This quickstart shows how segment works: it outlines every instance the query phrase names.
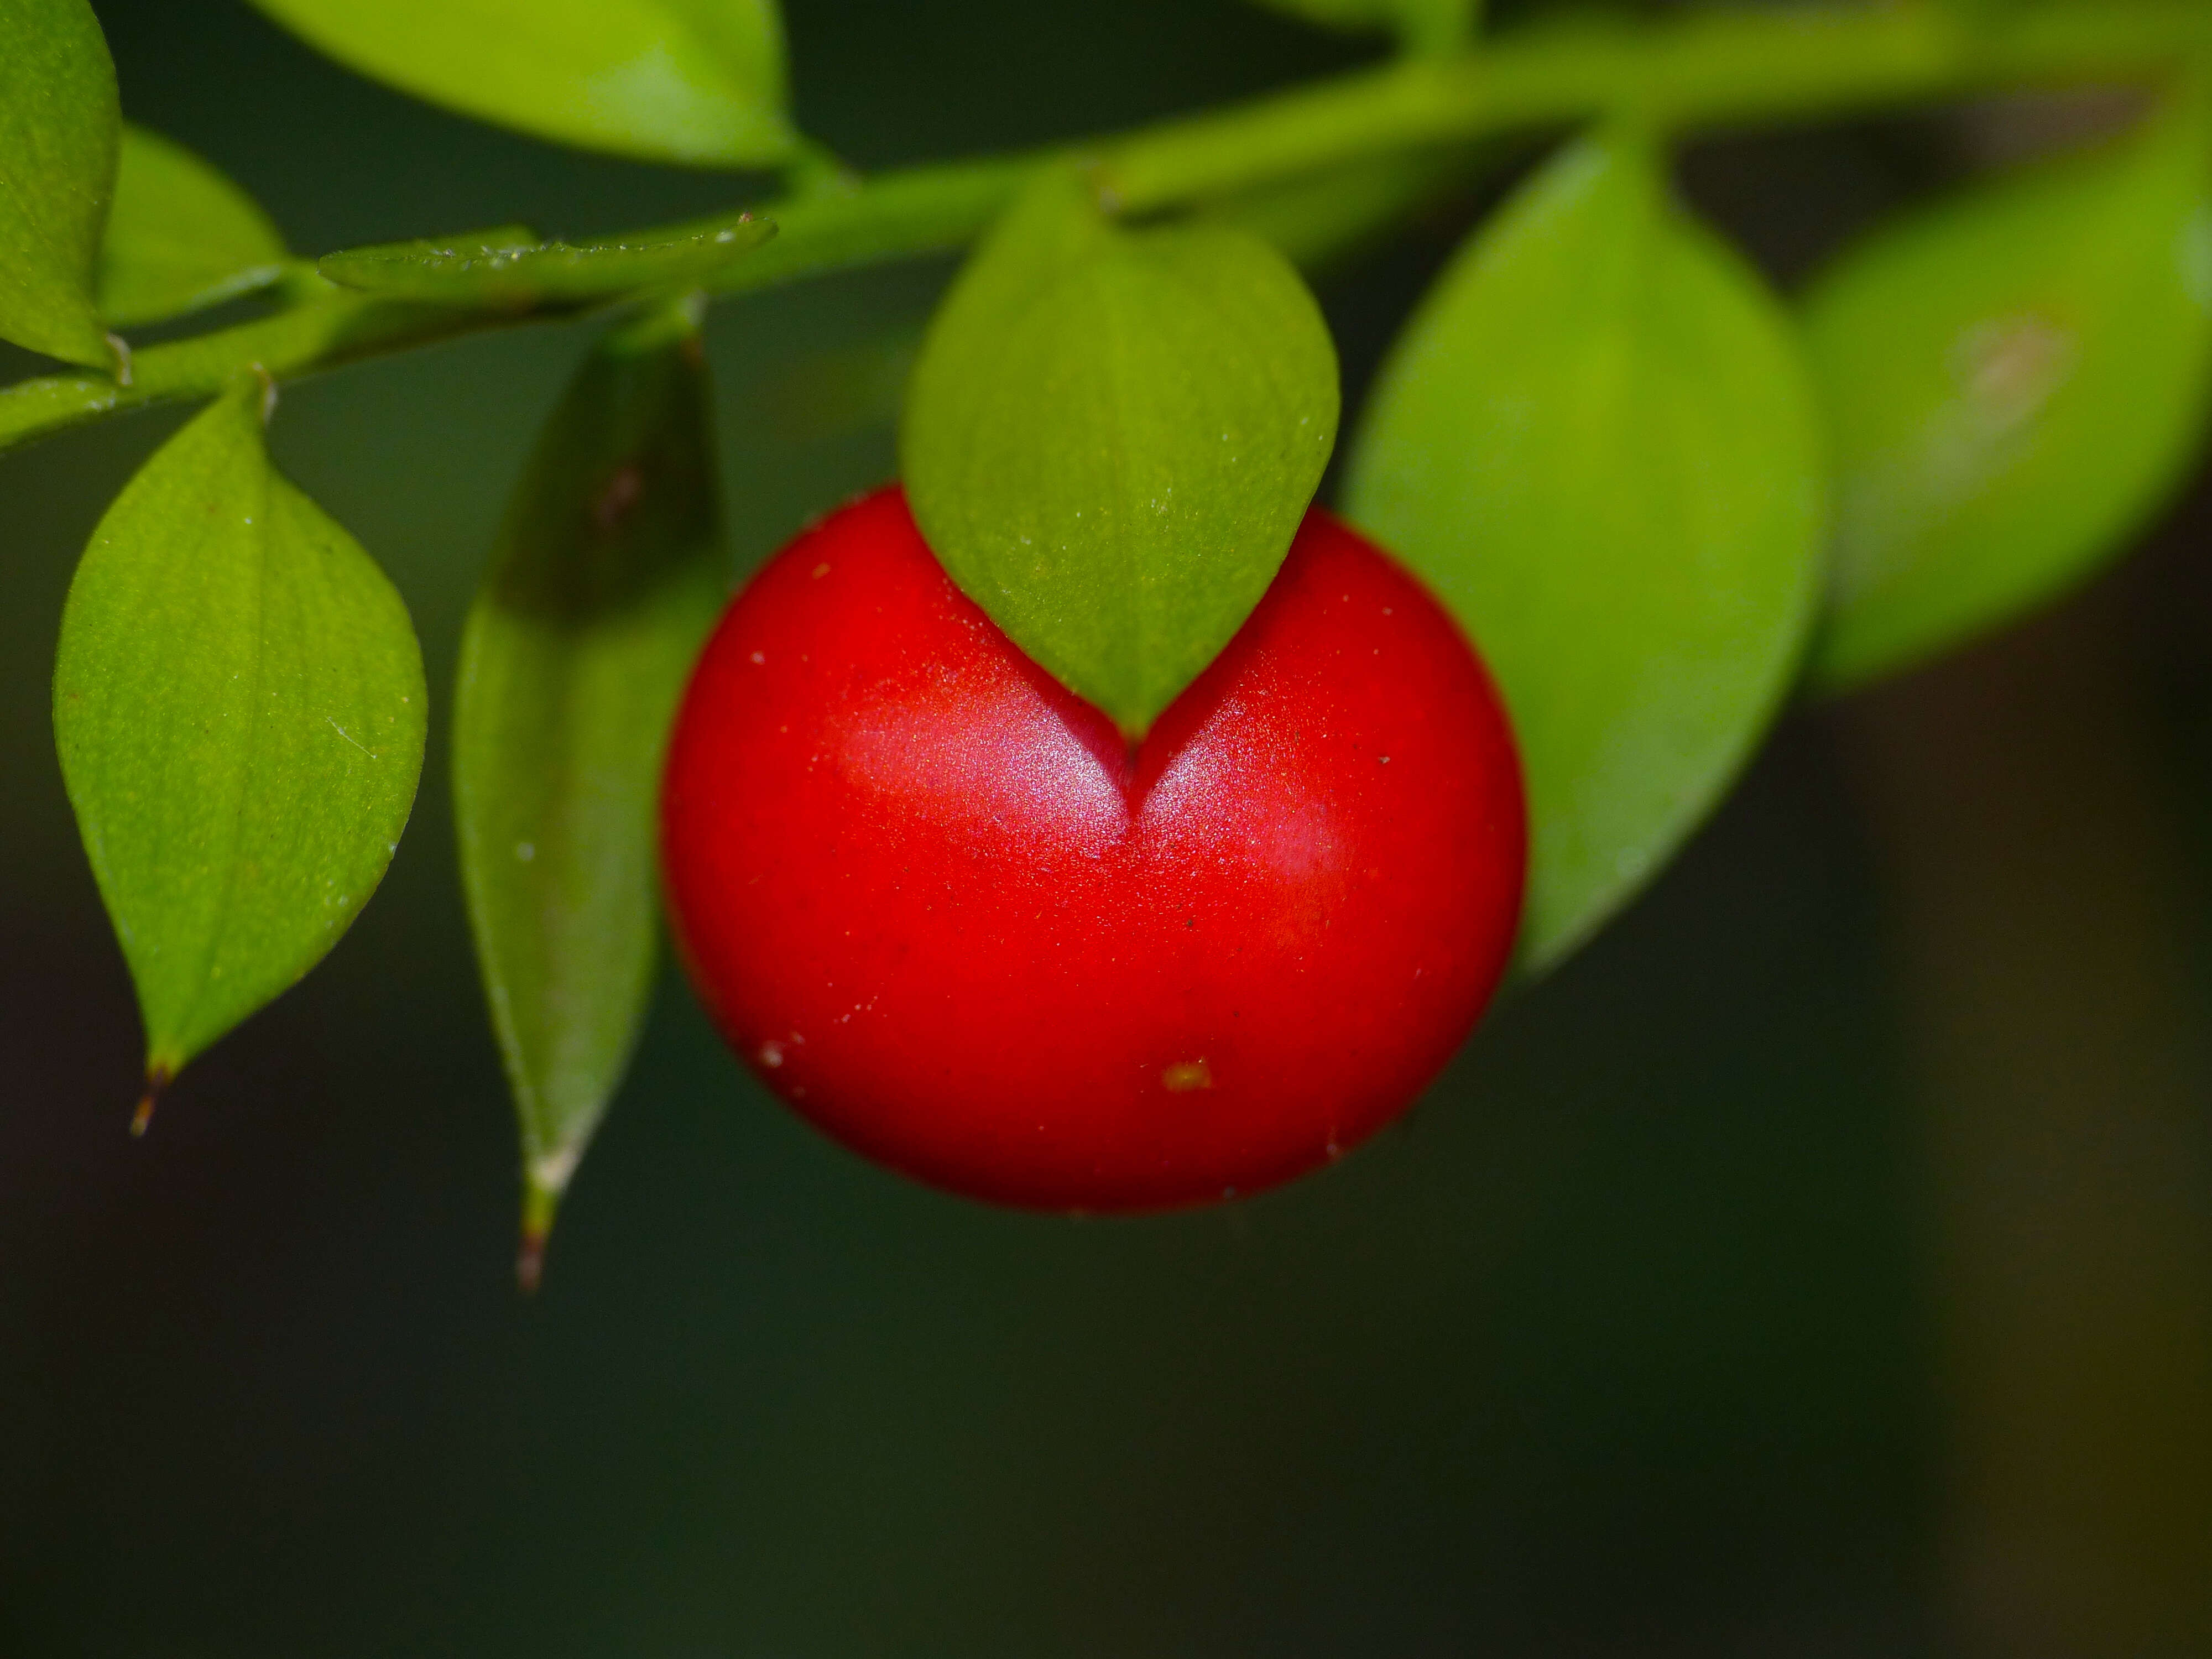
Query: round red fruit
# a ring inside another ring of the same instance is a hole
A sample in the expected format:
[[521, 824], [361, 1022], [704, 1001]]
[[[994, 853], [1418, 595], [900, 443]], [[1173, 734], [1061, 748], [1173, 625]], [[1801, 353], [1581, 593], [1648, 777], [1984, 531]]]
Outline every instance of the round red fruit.
[[1273, 586], [1234, 640], [1133, 750], [1107, 717], [1034, 665], [945, 574], [894, 488], [852, 505], [799, 537], [754, 578], [720, 622], [689, 690], [672, 737], [663, 802], [666, 882], [680, 952], [722, 1034], [772, 1089], [836, 1139], [912, 1176], [985, 1200], [1070, 1211], [1134, 1211], [1201, 1202], [1268, 1187], [1332, 1159], [1401, 1113], [1468, 1035], [1507, 963], [1522, 893], [1526, 823], [1517, 760], [1498, 695], [1455, 624], [1406, 573], [1329, 514], [1310, 513]]

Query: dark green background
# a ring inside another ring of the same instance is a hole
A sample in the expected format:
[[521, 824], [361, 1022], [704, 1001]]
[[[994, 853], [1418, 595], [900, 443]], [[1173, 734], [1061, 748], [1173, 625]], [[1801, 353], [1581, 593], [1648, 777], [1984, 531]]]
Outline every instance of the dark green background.
[[[832, 1147], [781, 1112], [722, 1051], [672, 975], [635, 1073], [572, 1194], [537, 1302], [513, 1291], [515, 1146], [460, 920], [441, 736], [410, 833], [380, 894], [323, 969], [192, 1068], [143, 1144], [127, 1139], [138, 1037], [129, 988], [77, 847], [50, 744], [45, 690], [70, 565], [108, 497], [179, 417], [149, 414], [0, 460], [0, 1648], [37, 1655], [1836, 1655], [2212, 1651], [2212, 1182], [2206, 1158], [2204, 876], [2212, 865], [2211, 503], [2188, 507], [2157, 550], [2062, 616], [1871, 701], [1792, 718], [1737, 799], [1647, 899], [1557, 978], [1505, 1006], [1410, 1120], [1337, 1170], [1262, 1200], [1183, 1218], [1103, 1224], [1001, 1214], [914, 1188]], [[259, 196], [302, 251], [516, 219], [570, 235], [709, 209], [733, 184], [568, 155], [440, 114], [325, 65], [239, 5], [105, 0], [127, 112], [203, 150]], [[1359, 51], [1219, 0], [790, 0], [799, 116], [866, 166], [1109, 128], [1353, 61]], [[584, 337], [571, 327], [469, 342], [289, 389], [273, 434], [281, 464], [381, 559], [410, 600], [442, 701], [463, 610], [512, 476]], [[945, 279], [935, 265], [839, 279], [720, 309], [712, 326], [734, 540], [750, 559], [890, 465], [868, 392]], [[1953, 156], [1946, 131], [1914, 124], [1705, 149], [1690, 167], [1698, 196], [1784, 272]], [[1352, 396], [1465, 211], [1328, 289]]]

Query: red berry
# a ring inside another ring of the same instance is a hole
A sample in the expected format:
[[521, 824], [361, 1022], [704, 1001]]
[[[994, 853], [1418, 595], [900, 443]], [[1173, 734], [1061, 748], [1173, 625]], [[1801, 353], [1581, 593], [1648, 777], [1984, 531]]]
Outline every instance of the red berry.
[[679, 948], [720, 1031], [769, 1086], [835, 1138], [911, 1176], [986, 1200], [1066, 1210], [1139, 1210], [1199, 1202], [1271, 1186], [1336, 1157], [1401, 1113], [1468, 1035], [1506, 965], [1522, 899], [1526, 827], [1518, 763], [1498, 696], [1455, 624], [1407, 574], [1328, 514], [1310, 513], [1275, 582], [1237, 637], [1133, 752], [1107, 717], [1037, 668], [947, 579], [893, 488], [848, 507], [798, 538], [756, 576], [722, 619], [686, 696], [673, 736], [664, 797], [665, 864]]

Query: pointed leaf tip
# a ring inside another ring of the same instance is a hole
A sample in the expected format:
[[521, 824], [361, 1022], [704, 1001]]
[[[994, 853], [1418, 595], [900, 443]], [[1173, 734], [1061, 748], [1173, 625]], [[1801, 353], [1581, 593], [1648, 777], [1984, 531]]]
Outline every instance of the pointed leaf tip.
[[149, 1067], [144, 1087], [130, 1123], [130, 1133], [133, 1139], [142, 1139], [148, 1132], [159, 1103], [171, 1079], [170, 1073], [166, 1066], [157, 1065]]
[[562, 1194], [578, 1160], [574, 1156], [555, 1155], [530, 1159], [525, 1168], [523, 1207], [516, 1264], [517, 1287], [526, 1295], [535, 1295], [542, 1284], [545, 1259]]

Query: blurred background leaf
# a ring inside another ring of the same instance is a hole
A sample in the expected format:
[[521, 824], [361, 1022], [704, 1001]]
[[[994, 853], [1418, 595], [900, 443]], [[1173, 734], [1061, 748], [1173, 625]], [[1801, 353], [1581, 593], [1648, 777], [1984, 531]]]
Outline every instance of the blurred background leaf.
[[1984, 631], [2064, 589], [2122, 550], [2197, 459], [2212, 384], [2212, 129], [2204, 91], [2176, 96], [2136, 134], [2098, 149], [1975, 185], [1873, 232], [1826, 270], [1805, 300], [1804, 331], [1835, 439], [1839, 483], [1832, 597], [1814, 668], [1829, 687], [1863, 683]]
[[797, 142], [786, 119], [782, 29], [775, 0], [255, 0], [264, 11], [347, 66], [429, 100], [544, 137], [644, 159], [703, 167], [763, 167], [788, 157]]
[[209, 307], [272, 283], [282, 275], [289, 255], [279, 234], [252, 199], [205, 161], [175, 143], [143, 128], [126, 124], [123, 128], [113, 204], [99, 255], [96, 285], [99, 313], [120, 327], [156, 321]]

